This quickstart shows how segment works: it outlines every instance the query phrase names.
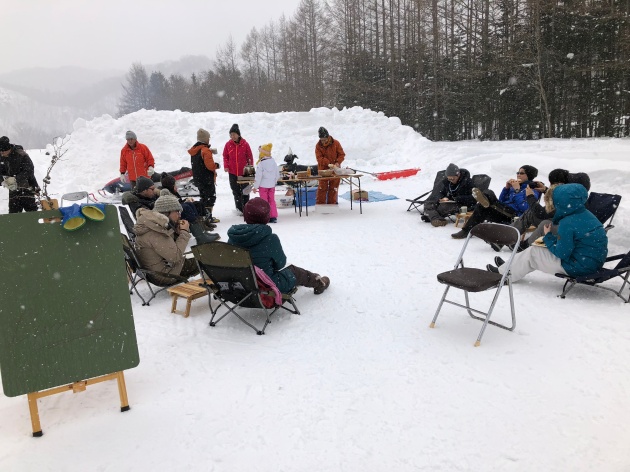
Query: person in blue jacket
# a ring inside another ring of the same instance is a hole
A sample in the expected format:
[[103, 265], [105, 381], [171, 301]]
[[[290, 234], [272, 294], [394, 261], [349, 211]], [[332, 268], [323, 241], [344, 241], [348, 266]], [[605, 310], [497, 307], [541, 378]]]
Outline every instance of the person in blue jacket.
[[228, 231], [229, 243], [249, 250], [253, 264], [263, 270], [273, 281], [281, 293], [288, 293], [297, 285], [313, 288], [315, 294], [321, 294], [329, 287], [330, 281], [328, 277], [317, 274], [293, 265], [285, 266], [287, 258], [284, 252], [279, 238], [268, 225], [270, 217], [270, 207], [268, 202], [259, 197], [248, 200], [243, 209], [243, 214], [246, 224], [233, 225]]
[[473, 196], [477, 202], [474, 212], [460, 231], [451, 235], [455, 239], [465, 239], [473, 227], [485, 221], [507, 224], [511, 224], [515, 217], [520, 217], [529, 207], [525, 189], [529, 186], [533, 191], [536, 201], [540, 198], [540, 192], [536, 189], [540, 184], [534, 181], [538, 174], [538, 170], [534, 167], [529, 165], [524, 165], [519, 168], [516, 179], [509, 179], [502, 190], [499, 199], [490, 189], [483, 192], [477, 188], [473, 188]]
[[[557, 236], [552, 233], [550, 224], [545, 226], [544, 247], [531, 246], [522, 252], [516, 254], [510, 269], [513, 281], [517, 281], [534, 270], [538, 270], [551, 274], [560, 273], [575, 277], [591, 274], [602, 268], [607, 256], [607, 235], [602, 224], [585, 206], [589, 194], [582, 184], [566, 184], [555, 188], [553, 195], [553, 200], [556, 210], [553, 220], [558, 226]], [[488, 265], [487, 269], [492, 272], [503, 273], [504, 265], [502, 260], [498, 256], [495, 260], [499, 267]]]

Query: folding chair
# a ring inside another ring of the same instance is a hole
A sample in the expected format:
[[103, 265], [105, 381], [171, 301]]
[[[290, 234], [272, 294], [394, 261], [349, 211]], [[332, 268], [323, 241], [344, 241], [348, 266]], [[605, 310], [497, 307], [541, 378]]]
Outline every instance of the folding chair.
[[[479, 346], [486, 327], [490, 324], [513, 332], [516, 325], [512, 284], [509, 269], [517, 251], [520, 234], [518, 230], [511, 226], [493, 223], [482, 223], [473, 227], [466, 239], [456, 262], [454, 269], [437, 275], [438, 281], [447, 286], [430, 325], [433, 329], [444, 302], [466, 309], [472, 318], [483, 321], [483, 325], [474, 346]], [[464, 266], [463, 256], [472, 237], [477, 237], [488, 243], [494, 243], [506, 246], [514, 244], [514, 248], [504, 266], [506, 270], [503, 275], [487, 271], [486, 269], [470, 268]], [[512, 322], [512, 326], [507, 326], [490, 320], [491, 316], [500, 293], [505, 284], [508, 284]], [[496, 290], [487, 313], [470, 307], [469, 292], [482, 292], [489, 290]], [[465, 305], [446, 299], [448, 293], [451, 287], [464, 290]], [[473, 312], [482, 315], [477, 317]]]
[[432, 190], [423, 194], [419, 196], [414, 199], [406, 199], [410, 204], [407, 211], [414, 209], [424, 215], [424, 210], [420, 208], [424, 206], [426, 201], [433, 199], [437, 200], [437, 196], [440, 191], [442, 182], [445, 177], [446, 171], [442, 170], [437, 173], [434, 182]]
[[127, 207], [123, 206], [118, 207], [120, 218], [124, 226], [128, 236], [129, 240], [133, 243], [135, 243], [136, 236], [134, 228], [134, 221], [131, 216], [130, 212], [128, 211]]
[[67, 193], [62, 195], [61, 200], [60, 207], [64, 207], [64, 200], [75, 202], [85, 199], [85, 203], [89, 203], [89, 195], [87, 191], [79, 191], [77, 192]]
[[[605, 260], [605, 264], [612, 261], [619, 261], [614, 268], [606, 268], [602, 267], [599, 271], [584, 276], [572, 277], [566, 274], [555, 273], [557, 277], [565, 279], [565, 283], [563, 287], [563, 292], [558, 296], [563, 299], [578, 284], [590, 286], [610, 291], [614, 293], [627, 303], [630, 301], [630, 293], [624, 297], [622, 293], [627, 284], [630, 273], [630, 252], [625, 254], [621, 254], [609, 257]], [[619, 277], [623, 282], [618, 290], [605, 286], [600, 284]]]
[[[209, 324], [213, 327], [226, 316], [231, 313], [252, 329], [259, 335], [263, 335], [272, 315], [281, 308], [293, 314], [300, 314], [293, 297], [297, 288], [286, 294], [282, 294], [282, 301], [280, 305], [275, 303], [269, 308], [264, 305], [261, 295], [274, 295], [260, 289], [258, 283], [255, 270], [248, 250], [223, 242], [212, 242], [191, 247], [209, 295], [209, 306], [212, 316]], [[266, 317], [264, 325], [259, 329], [249, 322], [237, 311], [242, 308], [252, 308], [264, 310]], [[215, 320], [221, 306], [228, 310]], [[218, 300], [219, 304], [215, 309], [212, 305], [212, 298]], [[287, 302], [292, 308], [285, 306]]]
[[[187, 278], [182, 276], [154, 271], [143, 268], [132, 245], [127, 236], [121, 233], [123, 247], [129, 280], [131, 284], [130, 291], [131, 295], [135, 289], [136, 294], [141, 298], [143, 306], [149, 305], [151, 300], [159, 293], [175, 285], [187, 282]], [[137, 285], [141, 281], [145, 281], [151, 294], [147, 301], [139, 292]], [[164, 285], [151, 282], [148, 278], [154, 275], [159, 276], [170, 280], [169, 284]], [[161, 287], [155, 291], [152, 286]]]
[[585, 205], [586, 209], [592, 212], [604, 226], [606, 232], [614, 227], [612, 221], [620, 203], [621, 195], [604, 193], [590, 192], [589, 196]]

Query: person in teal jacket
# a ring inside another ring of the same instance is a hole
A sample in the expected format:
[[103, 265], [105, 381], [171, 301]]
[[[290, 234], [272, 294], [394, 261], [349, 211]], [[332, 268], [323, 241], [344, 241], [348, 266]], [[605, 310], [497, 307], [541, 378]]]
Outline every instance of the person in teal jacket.
[[[553, 222], [558, 224], [557, 236], [552, 233], [550, 224], [545, 226], [544, 247], [532, 246], [520, 253], [516, 254], [510, 269], [513, 281], [519, 280], [532, 271], [537, 270], [552, 274], [559, 273], [576, 277], [590, 274], [602, 268], [607, 256], [607, 236], [602, 224], [585, 206], [589, 194], [582, 184], [566, 184], [556, 188], [553, 194], [553, 202], [556, 209]], [[504, 268], [501, 258], [495, 258], [498, 268], [491, 265], [486, 266], [489, 271], [501, 273]]]
[[293, 265], [285, 266], [287, 259], [278, 236], [272, 232], [272, 228], [268, 224], [270, 217], [270, 207], [267, 201], [257, 197], [248, 201], [243, 208], [243, 214], [246, 224], [233, 225], [228, 231], [229, 243], [249, 250], [253, 264], [263, 270], [273, 281], [281, 293], [288, 293], [297, 285], [313, 288], [315, 294], [321, 294], [329, 287], [330, 281], [328, 277], [317, 274]]

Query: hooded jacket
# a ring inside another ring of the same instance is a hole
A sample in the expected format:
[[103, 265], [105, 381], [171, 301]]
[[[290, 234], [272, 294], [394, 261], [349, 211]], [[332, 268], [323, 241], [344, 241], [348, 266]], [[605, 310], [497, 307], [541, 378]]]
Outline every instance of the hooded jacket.
[[[534, 182], [529, 180], [521, 183], [520, 189], [517, 193], [513, 187], [506, 188], [504, 187], [499, 197], [499, 202], [515, 211], [517, 216], [521, 216], [529, 207], [525, 188], [529, 183]], [[538, 201], [541, 193], [534, 189], [534, 194], [536, 201]]]
[[286, 257], [279, 239], [277, 235], [273, 234], [271, 227], [264, 224], [241, 224], [232, 226], [228, 231], [228, 243], [247, 249], [250, 253], [253, 264], [263, 270], [273, 281], [282, 293], [286, 293], [292, 290], [296, 284], [295, 276], [291, 270], [286, 268], [282, 269], [286, 264]]
[[[178, 236], [171, 227], [169, 218], [165, 215], [145, 208], [140, 208], [137, 212], [137, 222], [134, 227], [136, 235], [136, 251], [143, 268], [158, 272], [180, 275], [185, 259], [184, 253], [191, 236], [189, 232], [183, 230]], [[170, 279], [152, 275], [152, 282], [163, 285], [167, 285], [171, 283]]]
[[315, 147], [315, 154], [318, 165], [318, 170], [328, 170], [330, 164], [339, 166], [345, 160], [345, 153], [340, 143], [331, 136], [329, 136], [325, 145], [318, 141]]
[[253, 155], [250, 146], [244, 138], [240, 137], [237, 143], [232, 140], [230, 140], [225, 144], [223, 152], [224, 169], [231, 174], [238, 176], [242, 176], [244, 167], [247, 165], [253, 165]]
[[149, 177], [147, 171], [149, 167], [154, 167], [155, 165], [154, 159], [150, 151], [146, 145], [136, 141], [135, 149], [133, 149], [127, 144], [121, 149], [120, 160], [120, 173], [123, 174], [128, 171], [130, 181], [136, 181], [139, 176]]
[[602, 224], [585, 206], [588, 197], [588, 193], [582, 184], [565, 184], [554, 189], [553, 200], [556, 210], [553, 220], [558, 226], [557, 236], [550, 232], [545, 235], [543, 240], [551, 252], [560, 259], [562, 266], [569, 276], [577, 276], [587, 275], [601, 269], [607, 256], [607, 236]]
[[203, 180], [212, 178], [216, 181], [216, 172], [217, 167], [212, 152], [210, 150], [209, 145], [198, 141], [188, 152], [191, 157], [191, 165], [194, 178]]

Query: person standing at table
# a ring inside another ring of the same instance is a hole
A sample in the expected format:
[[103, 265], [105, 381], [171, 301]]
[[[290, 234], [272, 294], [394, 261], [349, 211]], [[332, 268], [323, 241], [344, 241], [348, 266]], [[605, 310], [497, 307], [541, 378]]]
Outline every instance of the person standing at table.
[[132, 131], [126, 131], [126, 145], [121, 149], [120, 158], [120, 182], [124, 184], [128, 182], [131, 184], [132, 190], [135, 188], [138, 177], [142, 176], [150, 179], [154, 172], [154, 167], [155, 163], [151, 152], [147, 146], [137, 141], [137, 135]]
[[280, 176], [278, 166], [271, 155], [272, 143], [268, 143], [259, 147], [259, 159], [257, 163], [255, 181], [251, 189], [255, 193], [260, 192], [260, 197], [269, 203], [270, 209], [270, 216], [269, 223], [277, 223], [278, 213], [275, 198], [275, 187]]
[[[328, 131], [323, 126], [318, 129], [319, 139], [315, 147], [315, 154], [318, 165], [318, 170], [329, 170], [331, 166], [339, 168], [345, 157], [345, 153], [340, 143], [329, 135]], [[327, 179], [325, 180], [320, 180], [316, 196], [316, 204], [338, 204], [338, 188], [340, 183], [340, 179]]]
[[244, 205], [249, 199], [249, 195], [243, 195], [243, 189], [248, 185], [238, 183], [238, 177], [243, 175], [245, 165], [253, 165], [253, 155], [250, 147], [246, 140], [242, 138], [238, 124], [233, 124], [229, 131], [230, 140], [225, 144], [223, 152], [224, 171], [229, 173], [229, 179], [230, 185], [234, 198], [235, 205], [238, 212], [242, 214]]

